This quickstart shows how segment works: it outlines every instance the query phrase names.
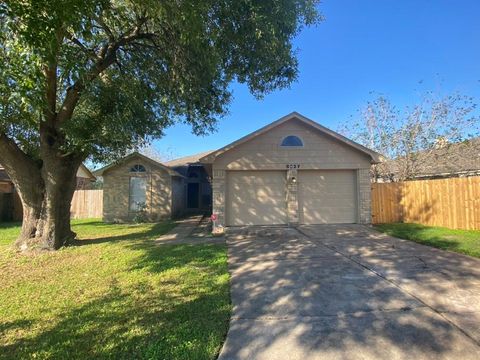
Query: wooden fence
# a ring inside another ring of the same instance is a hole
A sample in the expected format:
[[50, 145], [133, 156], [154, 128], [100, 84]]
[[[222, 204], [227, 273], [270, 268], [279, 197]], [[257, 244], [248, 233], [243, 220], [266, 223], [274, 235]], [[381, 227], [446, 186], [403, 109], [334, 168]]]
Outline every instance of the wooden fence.
[[[76, 190], [72, 198], [71, 211], [71, 218], [74, 219], [97, 218], [102, 218], [103, 208], [103, 190]], [[21, 221], [23, 216], [22, 206], [18, 193], [14, 192], [12, 193], [0, 193], [0, 221]]]
[[480, 177], [469, 177], [465, 178], [457, 178], [411, 181], [395, 183], [372, 183], [372, 223], [401, 222], [411, 222], [434, 226], [441, 226], [456, 229], [480, 230]]
[[75, 219], [94, 218], [102, 218], [103, 208], [103, 190], [76, 190], [74, 194], [72, 199], [71, 210], [71, 218]]

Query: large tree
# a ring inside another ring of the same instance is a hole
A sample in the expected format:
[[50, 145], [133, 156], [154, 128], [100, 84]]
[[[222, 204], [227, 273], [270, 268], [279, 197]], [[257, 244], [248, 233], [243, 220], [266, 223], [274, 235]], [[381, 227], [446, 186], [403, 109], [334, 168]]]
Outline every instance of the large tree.
[[178, 121], [190, 124], [194, 133], [201, 134], [213, 130], [217, 119], [226, 113], [231, 96], [229, 85], [232, 81], [246, 84], [257, 98], [274, 89], [288, 86], [297, 76], [297, 62], [292, 40], [302, 27], [318, 22], [317, 0], [178, 0], [174, 1], [140, 0], [2, 0], [0, 8], [0, 161], [15, 184], [23, 204], [24, 214], [21, 233], [16, 243], [20, 249], [42, 248], [58, 249], [76, 236], [70, 229], [70, 205], [75, 185], [75, 174], [80, 163], [89, 157], [95, 161], [103, 161], [122, 155], [126, 149], [142, 145], [161, 136], [164, 128]]

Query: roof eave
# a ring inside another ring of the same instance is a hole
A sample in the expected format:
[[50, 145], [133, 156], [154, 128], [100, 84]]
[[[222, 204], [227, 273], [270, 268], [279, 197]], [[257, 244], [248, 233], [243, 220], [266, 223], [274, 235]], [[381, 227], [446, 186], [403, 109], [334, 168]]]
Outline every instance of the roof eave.
[[160, 167], [168, 172], [170, 176], [173, 176], [185, 178], [185, 176], [181, 174], [167, 166], [140, 153], [138, 152], [134, 152], [121, 159], [117, 162], [114, 162], [102, 168], [95, 171], [94, 173], [98, 176], [103, 176], [104, 172], [112, 168], [121, 164], [122, 163], [135, 156], [137, 156]]

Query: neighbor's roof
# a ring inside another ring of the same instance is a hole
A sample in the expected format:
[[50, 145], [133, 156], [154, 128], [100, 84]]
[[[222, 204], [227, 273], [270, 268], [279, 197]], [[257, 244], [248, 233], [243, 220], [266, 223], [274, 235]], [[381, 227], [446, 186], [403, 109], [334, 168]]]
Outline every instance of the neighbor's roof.
[[201, 158], [199, 162], [206, 163], [211, 163], [219, 155], [268, 131], [290, 120], [296, 119], [307, 125], [312, 127], [325, 134], [353, 148], [370, 156], [372, 163], [381, 163], [382, 155], [351, 140], [338, 133], [323, 126], [297, 112], [293, 112], [267, 125], [262, 128], [247, 135], [234, 142], [231, 143]]
[[166, 165], [170, 167], [174, 167], [185, 166], [193, 164], [200, 163], [200, 159], [206, 156], [215, 151], [216, 150], [211, 150], [207, 151], [188, 156], [183, 157], [165, 162], [165, 166]]
[[102, 168], [93, 172], [97, 176], [103, 176], [104, 172], [112, 168], [116, 167], [120, 165], [131, 158], [138, 157], [143, 160], [148, 162], [165, 170], [172, 176], [176, 176], [183, 177], [183, 175], [169, 167], [138, 152], [134, 152]]
[[[77, 172], [77, 176], [78, 178], [78, 173], [81, 169], [84, 172], [91, 181], [95, 181], [97, 179], [96, 178], [88, 168], [83, 164], [81, 164], [78, 171]], [[5, 170], [3, 166], [0, 165], [0, 181], [11, 181]]]
[[[440, 148], [429, 151], [423, 151], [416, 154], [417, 158], [416, 162], [418, 167], [415, 177], [421, 177], [440, 176], [452, 174], [459, 174], [480, 171], [480, 136], [466, 141], [448, 144]], [[399, 165], [397, 165], [398, 160], [391, 160], [385, 163], [390, 166], [394, 173], [398, 172]]]
[[0, 181], [10, 181], [10, 179], [6, 172], [4, 168], [0, 165]]
[[77, 172], [77, 176], [78, 178], [78, 173], [81, 169], [86, 174], [91, 181], [95, 181], [96, 180], [96, 176], [82, 163], [80, 166], [78, 171]]

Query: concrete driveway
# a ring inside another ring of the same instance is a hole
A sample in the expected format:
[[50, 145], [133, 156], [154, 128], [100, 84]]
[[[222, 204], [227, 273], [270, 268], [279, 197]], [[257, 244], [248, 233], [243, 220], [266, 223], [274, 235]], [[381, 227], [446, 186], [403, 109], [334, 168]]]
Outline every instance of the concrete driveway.
[[480, 260], [428, 247], [380, 234], [361, 225], [322, 225], [318, 226], [300, 226], [298, 230], [279, 227], [251, 227], [230, 229], [227, 238], [231, 279], [231, 292], [234, 308], [229, 331], [219, 359], [405, 359], [480, 359]]

